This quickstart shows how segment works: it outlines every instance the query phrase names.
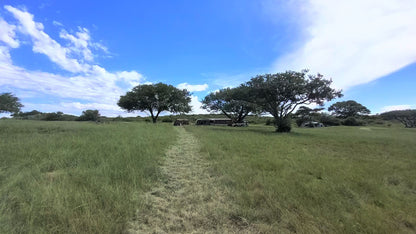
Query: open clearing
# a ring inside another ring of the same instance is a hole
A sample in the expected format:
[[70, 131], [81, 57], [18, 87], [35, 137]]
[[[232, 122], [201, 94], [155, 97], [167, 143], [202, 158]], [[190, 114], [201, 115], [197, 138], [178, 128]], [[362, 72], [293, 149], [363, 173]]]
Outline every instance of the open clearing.
[[160, 185], [144, 195], [145, 205], [141, 210], [138, 210], [136, 220], [130, 223], [130, 233], [249, 233], [253, 233], [255, 230], [242, 220], [232, 220], [227, 218], [226, 214], [231, 207], [225, 199], [223, 192], [219, 188], [217, 178], [210, 175], [210, 165], [200, 154], [200, 143], [193, 135], [181, 127], [177, 127], [177, 142], [167, 150], [165, 161], [161, 167], [165, 180], [158, 184]]
[[100, 124], [71, 122], [51, 122], [6, 120], [0, 122], [0, 233], [238, 233], [416, 233], [416, 130], [397, 127], [336, 127], [313, 129], [296, 128], [290, 134], [276, 134], [272, 126], [256, 125], [244, 128], [190, 126], [175, 128], [169, 124], [125, 123]]

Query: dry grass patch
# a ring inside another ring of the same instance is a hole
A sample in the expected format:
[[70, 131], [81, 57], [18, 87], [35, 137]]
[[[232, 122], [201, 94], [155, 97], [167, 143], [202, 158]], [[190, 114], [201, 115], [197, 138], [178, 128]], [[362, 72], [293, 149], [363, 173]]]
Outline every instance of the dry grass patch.
[[242, 218], [235, 216], [231, 216], [229, 211], [232, 210], [232, 205], [227, 201], [223, 191], [218, 186], [218, 178], [213, 175], [210, 171], [211, 165], [200, 153], [200, 143], [194, 136], [181, 127], [177, 127], [178, 135], [178, 141], [166, 153], [165, 161], [161, 167], [164, 180], [160, 181], [159, 185], [148, 193], [144, 195], [145, 204], [138, 211], [134, 221], [130, 222], [129, 227], [130, 233], [255, 233], [254, 229]]

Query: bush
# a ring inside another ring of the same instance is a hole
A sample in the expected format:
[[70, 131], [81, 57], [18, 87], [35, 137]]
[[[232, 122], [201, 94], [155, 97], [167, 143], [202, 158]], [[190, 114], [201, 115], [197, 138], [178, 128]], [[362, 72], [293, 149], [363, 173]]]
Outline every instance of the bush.
[[322, 114], [319, 120], [319, 122], [323, 123], [326, 126], [339, 126], [341, 123], [341, 121], [335, 117], [327, 114]]
[[269, 117], [266, 121], [265, 125], [269, 125], [267, 126], [271, 125], [274, 125], [275, 122], [274, 119], [270, 118]]
[[45, 113], [43, 118], [42, 119], [42, 120], [49, 121], [58, 121], [62, 120], [62, 117], [63, 113], [61, 112], [53, 112], [51, 113]]
[[289, 117], [285, 117], [287, 118], [280, 119], [280, 121], [275, 121], [276, 132], [290, 132], [291, 130], [291, 118]]
[[173, 121], [172, 117], [170, 116], [164, 116], [166, 117], [162, 117], [161, 120], [163, 122], [172, 123]]
[[353, 117], [350, 117], [342, 121], [342, 124], [346, 126], [360, 126], [364, 125], [364, 122]]
[[99, 111], [97, 110], [85, 110], [87, 111], [83, 111], [81, 116], [76, 120], [80, 121], [98, 121], [100, 116]]

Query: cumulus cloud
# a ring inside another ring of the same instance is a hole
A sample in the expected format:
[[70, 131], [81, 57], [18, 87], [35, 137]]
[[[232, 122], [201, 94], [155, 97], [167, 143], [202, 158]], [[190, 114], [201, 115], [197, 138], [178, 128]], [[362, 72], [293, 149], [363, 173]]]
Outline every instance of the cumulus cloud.
[[89, 47], [88, 48], [90, 38], [89, 31], [85, 28], [83, 28], [79, 27], [79, 31], [75, 33], [75, 35], [70, 34], [65, 30], [63, 29], [60, 33], [60, 37], [69, 41], [70, 41], [71, 45], [71, 52], [72, 52], [78, 55], [81, 55], [83, 59], [87, 61], [91, 61], [93, 60], [93, 56], [91, 51]]
[[62, 68], [68, 71], [73, 72], [86, 72], [89, 68], [89, 64], [81, 64], [75, 59], [69, 57], [70, 50], [62, 46], [43, 31], [44, 27], [42, 23], [36, 22], [35, 23], [33, 15], [28, 12], [20, 10], [8, 5], [4, 8], [14, 15], [14, 17], [18, 20], [20, 24], [18, 27], [19, 31], [26, 35], [30, 36], [33, 42], [33, 52], [40, 53], [46, 55], [52, 61], [57, 64]]
[[381, 108], [381, 112], [380, 113], [396, 110], [403, 110], [412, 109], [412, 105], [392, 105], [390, 106], [385, 106]]
[[347, 88], [372, 81], [398, 70], [416, 61], [416, 0], [356, 0], [344, 1], [322, 0], [297, 0], [302, 7], [300, 13], [305, 15], [306, 19], [302, 21], [304, 25], [306, 38], [301, 39], [303, 44], [295, 51], [277, 59], [273, 67], [272, 71], [299, 70], [308, 68], [313, 72], [319, 72], [328, 77], [332, 77], [335, 85], [340, 88]]
[[[26, 11], [9, 6], [5, 6], [6, 10], [12, 14], [18, 21], [17, 25], [12, 25], [0, 18], [0, 87], [7, 87], [23, 93], [29, 94], [30, 98], [34, 98], [34, 93], [40, 96], [54, 97], [57, 103], [51, 104], [38, 104], [24, 103], [26, 109], [34, 108], [43, 111], [67, 111], [72, 114], [79, 114], [82, 109], [98, 109], [103, 113], [112, 116], [124, 113], [116, 104], [120, 96], [132, 87], [144, 81], [144, 76], [135, 71], [126, 71], [110, 72], [98, 65], [94, 64], [94, 54], [92, 49], [97, 48], [106, 52], [107, 48], [98, 43], [93, 42], [88, 29], [81, 27], [73, 34], [69, 33], [63, 29], [59, 36], [68, 41], [68, 45], [62, 45], [45, 33], [43, 24], [35, 21], [33, 15]], [[46, 55], [53, 62], [65, 70], [70, 72], [70, 76], [45, 72], [28, 70], [14, 64], [9, 51], [19, 46], [19, 42], [16, 38], [17, 32], [26, 35], [32, 40], [33, 52]], [[120, 81], [126, 84], [122, 87], [117, 85]], [[58, 102], [62, 100], [80, 100], [74, 101]]]
[[117, 77], [130, 85], [130, 87], [133, 87], [139, 85], [144, 79], [143, 75], [135, 71], [121, 71], [123, 72], [118, 72], [116, 73]]
[[83, 60], [88, 61], [93, 61], [94, 58], [91, 49], [100, 50], [106, 52], [104, 53], [108, 53], [108, 49], [104, 46], [101, 44], [96, 42], [92, 42], [89, 30], [87, 28], [79, 27], [78, 26], [78, 31], [74, 34], [72, 34], [68, 33], [65, 29], [62, 29], [60, 33], [60, 37], [69, 41], [69, 45], [67, 47], [71, 52], [73, 54], [81, 57]]
[[19, 47], [19, 42], [15, 37], [15, 32], [16, 26], [14, 25], [9, 24], [1, 18], [0, 19], [0, 41], [4, 42], [4, 43], [12, 48], [16, 48]]
[[203, 91], [207, 89], [208, 88], [208, 84], [197, 85], [193, 85], [186, 83], [182, 83], [176, 86], [180, 89], [185, 89], [191, 92]]
[[191, 101], [190, 105], [192, 106], [192, 114], [208, 114], [210, 113], [206, 110], [202, 108], [202, 104], [199, 100], [197, 96], [191, 95]]

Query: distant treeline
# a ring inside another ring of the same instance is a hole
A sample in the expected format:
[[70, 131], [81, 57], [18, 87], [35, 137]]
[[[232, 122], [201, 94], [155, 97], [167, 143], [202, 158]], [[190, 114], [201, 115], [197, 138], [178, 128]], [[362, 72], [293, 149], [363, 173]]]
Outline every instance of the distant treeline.
[[101, 117], [98, 110], [89, 110], [83, 111], [81, 116], [77, 116], [68, 114], [64, 114], [64, 113], [59, 111], [57, 112], [42, 112], [35, 110], [33, 110], [29, 112], [20, 112], [12, 114], [12, 115], [14, 119], [31, 120], [55, 121], [100, 121], [101, 119], [106, 117]]
[[[62, 112], [52, 112], [48, 113], [35, 110], [28, 112], [21, 112], [13, 115], [13, 119], [30, 120], [57, 121], [85, 121], [108, 122], [120, 121], [121, 122], [152, 122], [151, 117], [124, 117], [120, 116], [116, 117], [111, 117], [101, 116], [97, 110], [85, 110], [81, 116], [66, 114]], [[392, 122], [382, 118], [380, 115], [368, 115], [356, 117], [351, 117], [346, 119], [338, 118], [327, 113], [313, 113], [315, 114], [304, 116], [306, 115], [292, 115], [293, 119], [299, 127], [304, 121], [314, 121], [322, 123], [326, 126], [337, 126], [341, 125], [350, 126], [377, 125], [384, 125], [389, 126]], [[185, 114], [183, 115], [173, 115], [161, 116], [159, 117], [161, 122], [172, 123], [177, 119], [188, 119], [191, 123], [195, 123], [197, 119], [218, 118], [227, 118], [227, 116], [220, 114]], [[249, 115], [244, 119], [251, 124], [257, 124], [274, 125], [274, 118], [270, 116], [253, 115]]]

